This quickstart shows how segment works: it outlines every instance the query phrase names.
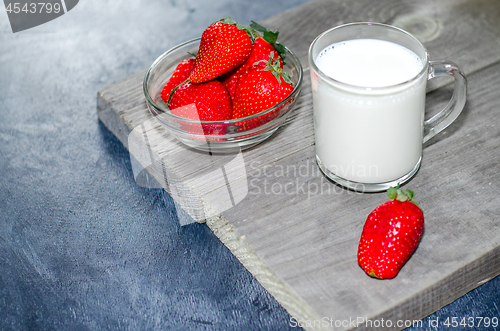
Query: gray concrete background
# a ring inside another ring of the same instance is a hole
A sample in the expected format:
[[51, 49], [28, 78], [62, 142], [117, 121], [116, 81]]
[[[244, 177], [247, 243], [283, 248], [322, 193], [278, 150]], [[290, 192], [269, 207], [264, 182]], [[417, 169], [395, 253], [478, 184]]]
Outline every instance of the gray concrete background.
[[[290, 317], [204, 225], [179, 226], [173, 202], [163, 190], [140, 188], [134, 181], [128, 153], [112, 134], [98, 121], [96, 114], [96, 93], [107, 85], [146, 68], [164, 51], [181, 42], [199, 36], [205, 27], [217, 19], [228, 16], [242, 23], [263, 19], [305, 2], [305, 0], [250, 1], [234, 0], [107, 1], [85, 0], [60, 18], [34, 28], [13, 34], [3, 6], [0, 11], [0, 330], [288, 330]], [[428, 322], [437, 318], [481, 316], [500, 317], [498, 299], [500, 285], [497, 278], [424, 320], [424, 330], [437, 330], [428, 326]]]

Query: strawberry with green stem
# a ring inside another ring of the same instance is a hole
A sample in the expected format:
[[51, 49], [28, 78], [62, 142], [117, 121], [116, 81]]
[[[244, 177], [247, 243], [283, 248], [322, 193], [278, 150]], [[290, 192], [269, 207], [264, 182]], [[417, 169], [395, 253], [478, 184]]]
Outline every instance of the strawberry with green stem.
[[364, 225], [358, 248], [358, 263], [365, 272], [372, 277], [383, 279], [387, 279], [394, 278], [416, 249], [421, 237], [424, 227], [424, 216], [422, 210], [413, 201], [414, 193], [410, 190], [403, 191], [398, 187], [391, 187], [388, 191], [388, 195], [391, 200], [384, 202], [373, 210], [369, 215]]
[[274, 106], [287, 97], [293, 90], [292, 82], [290, 77], [280, 66], [279, 60], [274, 58], [273, 54], [271, 51], [270, 58], [267, 62], [263, 60], [258, 62], [267, 64], [264, 68], [257, 65], [246, 68], [240, 77], [235, 92], [233, 102], [233, 118], [241, 118], [255, 114]]
[[285, 52], [286, 50], [284, 46], [277, 42], [279, 31], [273, 31], [253, 21], [251, 21], [250, 27], [256, 31], [262, 33], [262, 37], [265, 41], [269, 43], [282, 59], [285, 60]]
[[255, 35], [257, 35], [252, 47], [252, 51], [249, 57], [242, 65], [223, 75], [219, 79], [228, 90], [233, 99], [236, 86], [239, 78], [246, 68], [253, 66], [259, 66], [263, 68], [267, 65], [267, 63], [271, 58], [271, 53], [273, 59], [279, 59], [280, 64], [280, 68], [283, 68], [283, 62], [282, 57], [285, 51], [284, 46], [276, 42], [278, 37], [279, 31], [272, 31], [252, 21], [250, 27], [255, 30], [263, 33], [263, 37], [256, 32]]

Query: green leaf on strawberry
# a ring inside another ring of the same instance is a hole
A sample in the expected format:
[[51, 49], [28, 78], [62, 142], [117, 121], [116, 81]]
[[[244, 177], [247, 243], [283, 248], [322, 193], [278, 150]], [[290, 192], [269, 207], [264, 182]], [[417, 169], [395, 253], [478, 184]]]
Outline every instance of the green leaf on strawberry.
[[390, 187], [387, 192], [389, 199], [393, 200], [394, 199], [401, 201], [412, 201], [414, 196], [414, 192], [408, 189], [404, 192], [399, 188], [399, 184], [398, 183], [397, 187]]
[[279, 31], [272, 31], [266, 28], [258, 23], [254, 21], [251, 21], [250, 27], [254, 29], [259, 32], [263, 32], [263, 38], [268, 42], [272, 44], [277, 42], [278, 34], [279, 36]]
[[251, 21], [250, 27], [257, 31], [262, 33], [263, 35], [263, 39], [273, 46], [273, 47], [278, 53], [284, 61], [285, 59], [285, 55], [286, 51], [285, 47], [281, 44], [277, 42], [278, 34], [279, 36], [279, 31], [272, 31], [254, 21]]

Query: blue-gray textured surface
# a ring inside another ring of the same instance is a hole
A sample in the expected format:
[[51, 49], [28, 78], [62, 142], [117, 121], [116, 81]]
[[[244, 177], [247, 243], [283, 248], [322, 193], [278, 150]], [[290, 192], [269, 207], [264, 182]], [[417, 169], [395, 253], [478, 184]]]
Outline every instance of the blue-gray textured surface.
[[[289, 315], [259, 284], [205, 225], [179, 226], [172, 199], [163, 190], [142, 188], [134, 183], [128, 152], [98, 120], [96, 113], [96, 93], [109, 84], [148, 67], [158, 55], [180, 42], [199, 36], [207, 25], [225, 15], [243, 23], [263, 19], [305, 2], [305, 0], [253, 1], [232, 0], [148, 1], [119, 2], [89, 0], [81, 2], [70, 12], [46, 24], [15, 34], [11, 31], [4, 8], [0, 10], [0, 330], [135, 330], [156, 329], [181, 330], [291, 330]], [[438, 318], [442, 322], [448, 317], [500, 316], [498, 304], [500, 281], [498, 277], [425, 319], [422, 327], [413, 330], [437, 330], [428, 323]]]

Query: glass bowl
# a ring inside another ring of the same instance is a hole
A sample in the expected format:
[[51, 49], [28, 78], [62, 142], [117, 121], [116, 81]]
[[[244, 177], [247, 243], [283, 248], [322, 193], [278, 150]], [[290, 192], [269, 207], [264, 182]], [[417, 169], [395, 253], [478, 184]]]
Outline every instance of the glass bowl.
[[250, 116], [224, 121], [202, 121], [183, 118], [172, 114], [168, 107], [161, 97], [161, 91], [180, 61], [197, 53], [200, 42], [200, 37], [183, 43], [169, 50], [156, 59], [147, 72], [143, 82], [143, 89], [148, 108], [153, 116], [178, 140], [188, 146], [203, 151], [226, 151], [249, 148], [263, 141], [272, 135], [284, 121], [297, 102], [301, 90], [303, 72], [299, 59], [286, 47], [284, 70], [290, 75], [294, 88], [291, 94], [279, 103], [268, 109]]

